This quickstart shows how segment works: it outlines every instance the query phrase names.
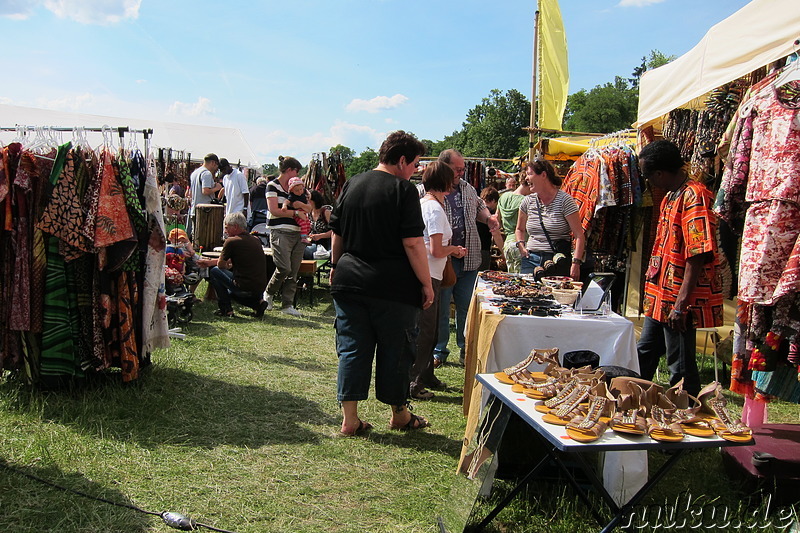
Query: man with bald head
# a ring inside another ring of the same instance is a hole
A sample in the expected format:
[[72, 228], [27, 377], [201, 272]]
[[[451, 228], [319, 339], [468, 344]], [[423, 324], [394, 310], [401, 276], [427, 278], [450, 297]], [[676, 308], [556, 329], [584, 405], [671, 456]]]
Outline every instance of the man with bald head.
[[452, 297], [456, 306], [456, 337], [460, 352], [460, 359], [463, 364], [465, 340], [464, 332], [467, 313], [481, 260], [481, 244], [476, 222], [486, 223], [492, 232], [499, 231], [499, 224], [479, 196], [473, 186], [463, 179], [466, 170], [464, 157], [456, 149], [447, 149], [440, 153], [438, 160], [451, 168], [455, 175], [452, 189], [445, 199], [445, 210], [453, 231], [451, 245], [466, 247], [467, 255], [462, 258], [452, 257], [452, 262], [457, 278], [456, 284], [449, 288], [442, 288], [440, 293], [439, 338], [434, 353], [434, 365], [439, 366], [445, 362], [449, 354], [448, 344], [450, 332], [449, 324], [450, 302]]

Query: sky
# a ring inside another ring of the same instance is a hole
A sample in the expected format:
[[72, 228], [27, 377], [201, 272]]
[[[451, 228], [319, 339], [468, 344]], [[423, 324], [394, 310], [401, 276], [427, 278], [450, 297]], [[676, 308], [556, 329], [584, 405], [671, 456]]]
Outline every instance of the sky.
[[[82, 113], [238, 128], [262, 163], [277, 163], [278, 155], [293, 155], [306, 164], [311, 155], [341, 143], [359, 153], [368, 147], [377, 149], [388, 132], [404, 128], [422, 139], [439, 140], [460, 129], [467, 113], [494, 89], [516, 89], [530, 98], [535, 0], [280, 0], [212, 2], [201, 0], [0, 0], [0, 39], [4, 44], [4, 82], [0, 88], [0, 103]], [[560, 0], [570, 60], [570, 93], [612, 81], [616, 75], [628, 77], [652, 49], [676, 57], [690, 50], [712, 26], [745, 5], [747, 0]]]

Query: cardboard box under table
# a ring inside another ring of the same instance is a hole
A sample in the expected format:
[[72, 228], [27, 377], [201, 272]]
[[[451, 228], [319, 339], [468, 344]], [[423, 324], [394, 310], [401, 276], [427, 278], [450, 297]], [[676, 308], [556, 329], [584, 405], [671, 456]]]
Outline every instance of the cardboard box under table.
[[[589, 508], [602, 527], [602, 532], [609, 532], [619, 525], [623, 519], [664, 476], [683, 454], [687, 450], [695, 448], [715, 448], [733, 446], [743, 446], [754, 443], [736, 443], [724, 440], [716, 436], [709, 438], [686, 436], [683, 441], [672, 443], [657, 442], [646, 436], [621, 435], [609, 430], [593, 443], [580, 443], [573, 440], [567, 435], [565, 427], [548, 424], [542, 421], [543, 414], [535, 410], [535, 401], [512, 391], [512, 386], [499, 382], [493, 374], [479, 374], [476, 378], [485, 388], [489, 396], [488, 411], [497, 415], [491, 420], [486, 420], [479, 431], [477, 441], [500, 445], [510, 412], [515, 413], [534, 429], [537, 437], [542, 443], [548, 454], [523, 477], [515, 488], [476, 526], [470, 526], [468, 531], [480, 531], [491, 522], [541, 469], [550, 460], [555, 461], [575, 490], [578, 496]], [[596, 475], [586, 455], [598, 452], [658, 450], [673, 451], [668, 459], [642, 488], [635, 493], [625, 505], [618, 506]], [[598, 493], [606, 507], [611, 511], [612, 517], [607, 523], [598, 510], [593, 505], [587, 494], [564, 465], [564, 457], [576, 460], [594, 490]], [[473, 456], [481, 455], [479, 450]], [[468, 471], [472, 465], [465, 465]], [[491, 453], [497, 450], [489, 449]]]

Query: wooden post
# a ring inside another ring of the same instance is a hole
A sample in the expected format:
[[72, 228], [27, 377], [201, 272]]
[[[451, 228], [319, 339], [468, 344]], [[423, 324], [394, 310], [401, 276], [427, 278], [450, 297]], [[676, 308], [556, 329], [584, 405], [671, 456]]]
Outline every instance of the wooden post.
[[531, 102], [530, 125], [529, 142], [528, 161], [532, 161], [534, 156], [534, 150], [536, 135], [536, 129], [537, 121], [536, 117], [537, 105], [537, 84], [538, 62], [539, 57], [538, 48], [539, 10], [535, 10], [534, 23], [533, 52], [532, 71], [532, 93]]

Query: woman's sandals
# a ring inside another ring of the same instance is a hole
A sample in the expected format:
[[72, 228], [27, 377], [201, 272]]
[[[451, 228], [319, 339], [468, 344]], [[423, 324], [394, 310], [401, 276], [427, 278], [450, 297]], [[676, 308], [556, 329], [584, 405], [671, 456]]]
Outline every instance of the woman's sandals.
[[701, 406], [700, 400], [688, 394], [683, 388], [683, 378], [676, 385], [667, 390], [666, 395], [675, 407], [674, 413], [671, 415], [676, 419], [683, 429], [686, 434], [699, 437], [707, 438], [715, 436], [715, 432], [709, 422], [698, 416]]
[[496, 372], [494, 375], [500, 382], [513, 385], [518, 382], [525, 381], [538, 382], [546, 380], [549, 376], [542, 372], [530, 372], [526, 369], [533, 363], [544, 364], [558, 366], [558, 348], [552, 348], [550, 349], [533, 349], [527, 357], [522, 361], [512, 366], [505, 369], [501, 372]]
[[647, 431], [646, 411], [642, 403], [644, 396], [644, 392], [639, 384], [635, 382], [629, 382], [625, 393], [620, 392], [616, 399], [616, 412], [609, 426], [614, 432], [635, 435], [644, 435]]
[[607, 428], [610, 421], [614, 415], [614, 402], [603, 380], [592, 391], [593, 395], [591, 395], [586, 415], [573, 418], [566, 426], [566, 432], [572, 439], [578, 442], [586, 443], [595, 441], [601, 437]]
[[752, 430], [733, 417], [727, 409], [727, 401], [722, 394], [719, 382], [713, 382], [701, 390], [700, 395], [701, 411], [698, 416], [705, 418], [707, 422], [721, 438], [734, 442], [749, 442], [752, 438]]

